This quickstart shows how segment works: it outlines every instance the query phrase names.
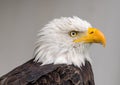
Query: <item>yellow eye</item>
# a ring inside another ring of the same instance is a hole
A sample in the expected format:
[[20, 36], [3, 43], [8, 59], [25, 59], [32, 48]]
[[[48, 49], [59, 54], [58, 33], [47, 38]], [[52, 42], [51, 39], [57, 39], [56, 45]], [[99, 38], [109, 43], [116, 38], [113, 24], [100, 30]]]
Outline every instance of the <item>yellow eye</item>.
[[72, 31], [68, 34], [72, 37], [76, 37], [78, 34], [78, 32], [76, 31]]

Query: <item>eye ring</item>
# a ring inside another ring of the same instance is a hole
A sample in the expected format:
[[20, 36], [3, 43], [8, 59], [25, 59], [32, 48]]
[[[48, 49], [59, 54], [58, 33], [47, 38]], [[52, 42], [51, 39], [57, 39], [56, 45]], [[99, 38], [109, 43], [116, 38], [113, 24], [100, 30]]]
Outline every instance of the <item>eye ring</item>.
[[76, 37], [78, 34], [78, 32], [76, 31], [72, 31], [68, 34], [72, 37]]

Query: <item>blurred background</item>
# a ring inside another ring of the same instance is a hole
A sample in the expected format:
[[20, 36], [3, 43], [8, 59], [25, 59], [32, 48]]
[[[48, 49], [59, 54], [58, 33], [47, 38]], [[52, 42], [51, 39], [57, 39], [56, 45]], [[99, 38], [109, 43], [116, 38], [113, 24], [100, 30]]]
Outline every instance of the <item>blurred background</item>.
[[77, 16], [90, 22], [93, 26], [94, 27], [99, 28], [105, 35], [107, 39], [107, 44], [106, 48], [104, 48], [100, 45], [93, 45], [91, 48], [92, 63], [95, 79], [95, 81], [96, 85], [119, 85], [120, 79], [120, 51], [120, 47], [119, 42], [120, 44], [120, 1], [118, 0], [0, 0], [0, 76], [1, 76], [8, 72], [17, 66], [18, 66], [22, 64], [33, 57], [34, 43], [36, 42], [37, 38], [36, 36], [38, 31], [46, 24], [50, 21], [55, 18], [60, 18], [61, 16], [66, 17]]

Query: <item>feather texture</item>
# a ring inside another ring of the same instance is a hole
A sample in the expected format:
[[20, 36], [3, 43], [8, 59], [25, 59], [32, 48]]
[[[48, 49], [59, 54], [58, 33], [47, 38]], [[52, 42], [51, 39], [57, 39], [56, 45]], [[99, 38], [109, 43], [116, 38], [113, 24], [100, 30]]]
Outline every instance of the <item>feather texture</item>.
[[94, 79], [93, 74], [90, 63], [87, 61], [85, 61], [85, 65], [82, 65], [81, 68], [79, 68], [73, 65], [59, 64], [55, 64], [57, 65], [50, 64], [42, 66], [41, 65], [40, 67], [41, 63], [37, 63], [33, 62], [33, 59], [24, 64], [16, 68], [7, 74], [1, 77], [0, 80], [0, 85], [94, 85]]

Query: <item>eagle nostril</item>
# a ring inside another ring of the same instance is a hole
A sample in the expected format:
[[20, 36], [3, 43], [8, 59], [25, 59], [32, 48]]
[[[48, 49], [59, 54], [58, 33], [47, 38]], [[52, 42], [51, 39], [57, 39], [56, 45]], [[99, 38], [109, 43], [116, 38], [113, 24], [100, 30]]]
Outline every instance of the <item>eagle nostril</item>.
[[93, 34], [95, 32], [92, 31], [88, 34]]

